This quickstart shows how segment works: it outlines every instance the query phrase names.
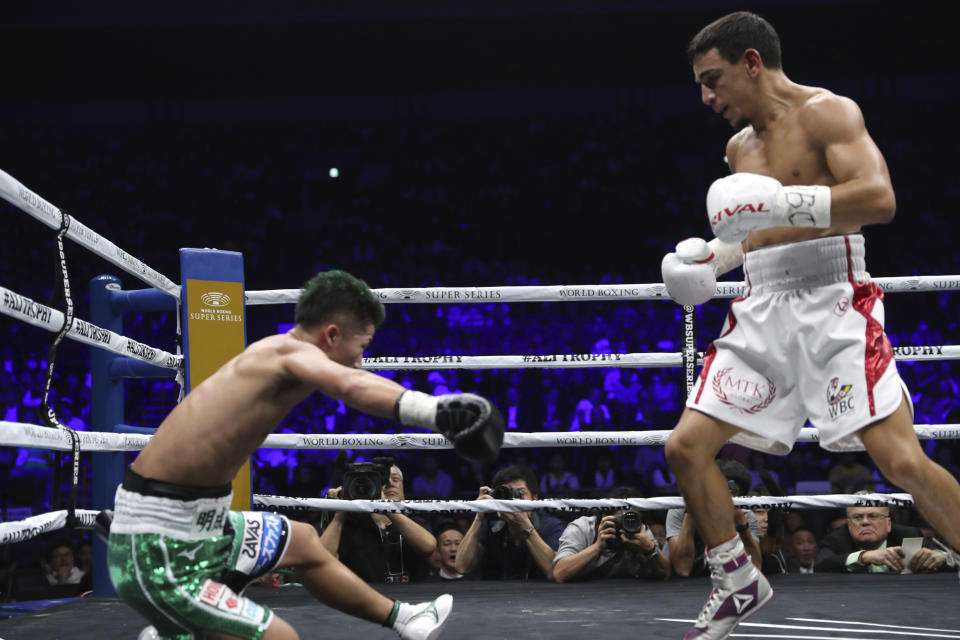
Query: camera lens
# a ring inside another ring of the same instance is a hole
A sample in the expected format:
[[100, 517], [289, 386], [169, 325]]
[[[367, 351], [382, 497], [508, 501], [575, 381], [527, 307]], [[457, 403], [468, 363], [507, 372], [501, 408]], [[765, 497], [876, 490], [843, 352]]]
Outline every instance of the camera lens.
[[631, 533], [636, 533], [642, 531], [643, 527], [642, 515], [634, 511], [627, 511], [623, 513], [622, 527], [624, 531]]
[[497, 485], [493, 490], [493, 498], [499, 500], [512, 500], [515, 496], [515, 492], [514, 488], [508, 485]]

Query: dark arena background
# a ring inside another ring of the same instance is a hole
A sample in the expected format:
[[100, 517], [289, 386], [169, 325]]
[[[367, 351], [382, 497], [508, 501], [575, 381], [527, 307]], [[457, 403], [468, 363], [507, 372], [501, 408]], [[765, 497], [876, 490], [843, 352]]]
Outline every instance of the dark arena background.
[[[957, 241], [960, 68], [957, 19], [946, 2], [790, 2], [542, 1], [168, 2], [158, 6], [110, 0], [98, 3], [56, 1], [5, 6], [0, 26], [4, 71], [0, 118], [0, 169], [159, 272], [179, 283], [179, 248], [208, 247], [242, 252], [246, 290], [298, 288], [316, 271], [340, 267], [381, 288], [660, 283], [660, 258], [686, 236], [712, 237], [703, 202], [710, 183], [728, 172], [723, 158], [730, 127], [703, 105], [684, 52], [688, 40], [705, 24], [732, 10], [751, 9], [767, 18], [781, 34], [784, 72], [796, 83], [820, 86], [856, 100], [891, 172], [898, 211], [892, 224], [866, 228], [868, 269], [873, 277], [960, 275]], [[391, 304], [367, 357], [678, 352], [681, 347], [681, 310], [671, 301], [510, 303], [492, 299], [450, 304]], [[426, 599], [446, 588], [459, 597], [445, 638], [569, 638], [612, 633], [644, 638], [679, 638], [707, 595], [708, 581], [694, 578], [658, 584], [626, 581], [377, 586], [395, 598]], [[631, 431], [671, 429], [680, 415], [684, 386], [680, 367], [381, 371], [423, 392], [472, 391], [515, 411], [517, 431]], [[928, 576], [781, 576], [777, 599], [750, 622], [786, 625], [773, 629], [743, 625], [738, 637], [795, 638], [960, 637], [956, 574]], [[407, 498], [473, 499], [499, 468], [518, 461], [542, 476], [561, 467], [580, 482], [540, 497], [594, 497], [597, 467], [609, 461], [620, 484], [638, 487], [646, 497], [679, 495], [659, 447], [505, 448], [493, 464], [469, 464], [451, 451], [390, 451], [404, 472]], [[43, 574], [45, 551], [63, 539], [79, 547], [90, 531], [62, 529], [0, 548], [0, 639], [134, 637], [145, 622], [112, 596], [93, 594], [49, 608], [49, 599], [77, 596], [80, 590], [48, 587]], [[54, 231], [2, 200], [0, 286], [58, 309]], [[51, 333], [0, 314], [0, 420], [38, 424]], [[0, 516], [7, 522], [59, 509], [69, 488], [69, 455], [0, 445]], [[253, 460], [253, 493], [316, 498], [341, 481], [344, 461], [368, 460], [380, 451], [261, 449]], [[896, 292], [886, 296], [887, 332], [894, 347], [938, 347], [960, 343], [957, 292]], [[388, 637], [389, 633], [317, 605], [301, 587], [263, 588], [251, 594], [292, 622], [304, 638]], [[949, 360], [901, 361], [899, 371], [912, 392], [917, 424], [960, 424], [957, 366]], [[80, 430], [109, 430], [90, 421], [90, 347], [65, 339], [57, 354], [52, 398], [59, 418]], [[783, 458], [725, 448], [754, 472], [769, 471], [787, 496], [801, 492], [797, 483], [827, 483], [840, 458], [806, 442]], [[380, 434], [402, 430], [315, 393], [285, 420], [277, 432]], [[126, 289], [147, 286], [69, 240], [65, 246], [77, 318], [89, 318], [89, 282], [99, 274], [117, 275]], [[155, 428], [178, 400], [173, 381], [126, 381], [126, 423]], [[174, 313], [128, 315], [123, 334], [173, 353], [177, 349]], [[251, 307], [245, 321], [248, 342], [288, 328], [292, 305]], [[698, 308], [697, 346], [703, 351], [719, 331], [729, 301], [716, 299]], [[413, 480], [434, 463], [452, 479], [449, 496], [418, 493]], [[960, 473], [956, 440], [928, 440], [923, 448], [954, 475]], [[82, 456], [78, 507], [91, 509], [91, 453]], [[811, 509], [802, 516], [821, 537], [836, 512]], [[878, 492], [899, 492], [860, 454]], [[913, 508], [894, 509], [898, 523], [926, 526]]]

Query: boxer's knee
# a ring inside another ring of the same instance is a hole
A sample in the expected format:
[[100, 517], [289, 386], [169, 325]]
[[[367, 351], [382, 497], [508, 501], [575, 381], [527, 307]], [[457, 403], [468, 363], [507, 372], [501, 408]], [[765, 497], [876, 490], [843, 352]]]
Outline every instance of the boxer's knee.
[[918, 446], [915, 450], [902, 451], [898, 452], [889, 451], [878, 457], [873, 458], [883, 476], [895, 485], [906, 488], [922, 486], [929, 465], [933, 464]]

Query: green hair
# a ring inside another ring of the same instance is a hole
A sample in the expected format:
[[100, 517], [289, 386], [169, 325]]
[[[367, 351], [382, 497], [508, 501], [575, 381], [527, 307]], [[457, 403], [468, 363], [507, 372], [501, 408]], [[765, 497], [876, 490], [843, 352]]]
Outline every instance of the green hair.
[[385, 318], [384, 305], [363, 280], [341, 270], [331, 270], [317, 274], [305, 284], [295, 309], [295, 322], [306, 327], [311, 327], [335, 320], [337, 314], [346, 312], [364, 324], [371, 323], [375, 326], [379, 326]]

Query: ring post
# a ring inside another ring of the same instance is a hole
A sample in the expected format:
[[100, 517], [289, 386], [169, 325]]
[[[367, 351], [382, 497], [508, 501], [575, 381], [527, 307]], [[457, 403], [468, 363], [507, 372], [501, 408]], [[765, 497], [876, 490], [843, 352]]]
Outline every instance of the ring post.
[[[235, 356], [243, 351], [246, 345], [243, 264], [242, 254], [231, 251], [182, 248], [180, 252], [183, 347], [186, 362], [184, 391], [188, 392]], [[231, 510], [250, 510], [252, 506], [251, 471], [248, 460], [233, 479], [233, 498]]]
[[[96, 431], [115, 432], [115, 425], [124, 422], [124, 381], [111, 375], [111, 368], [119, 356], [107, 350], [91, 348], [91, 428]], [[123, 480], [125, 452], [97, 452], [92, 458], [93, 490], [92, 494], [93, 508], [99, 510], [112, 508], [117, 487]], [[120, 289], [120, 279], [109, 275], [102, 275], [90, 280], [90, 319], [93, 324], [122, 335], [122, 314], [113, 308], [110, 302], [111, 292]], [[93, 589], [95, 594], [114, 594], [115, 590], [110, 580], [106, 560], [106, 546], [98, 536], [93, 536], [94, 564]]]

